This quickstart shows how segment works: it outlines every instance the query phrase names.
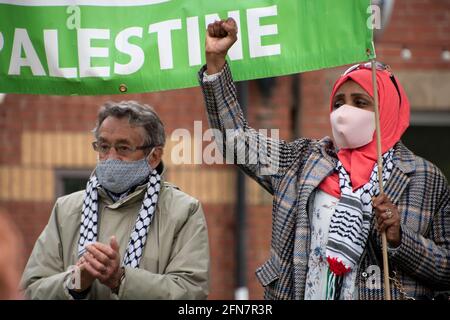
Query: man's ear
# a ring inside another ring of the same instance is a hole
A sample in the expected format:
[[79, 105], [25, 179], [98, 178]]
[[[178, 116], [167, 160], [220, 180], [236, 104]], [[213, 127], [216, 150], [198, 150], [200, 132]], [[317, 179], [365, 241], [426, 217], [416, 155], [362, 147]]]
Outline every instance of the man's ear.
[[163, 153], [163, 147], [155, 147], [154, 151], [153, 152], [150, 156], [148, 162], [149, 160], [149, 163], [152, 168], [156, 168], [160, 163], [162, 159]]

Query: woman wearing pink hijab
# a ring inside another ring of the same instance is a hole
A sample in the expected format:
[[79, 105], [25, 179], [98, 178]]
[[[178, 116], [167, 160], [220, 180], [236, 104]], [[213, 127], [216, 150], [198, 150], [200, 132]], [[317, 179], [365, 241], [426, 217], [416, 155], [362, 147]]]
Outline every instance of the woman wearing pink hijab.
[[[379, 192], [372, 76], [369, 66], [363, 64], [352, 67], [336, 81], [331, 96], [330, 117], [333, 139], [326, 137], [320, 140], [301, 138], [289, 143], [265, 137], [249, 127], [238, 104], [230, 70], [225, 58], [228, 50], [236, 40], [237, 27], [233, 19], [209, 24], [206, 42], [206, 64], [198, 74], [203, 91], [210, 125], [219, 130], [224, 137], [232, 130], [235, 138], [245, 140], [246, 144], [235, 144], [233, 139], [225, 139], [221, 146], [225, 157], [231, 147], [235, 155], [245, 152], [259, 160], [256, 164], [239, 164], [240, 168], [273, 195], [273, 218], [270, 257], [255, 273], [265, 289], [265, 299], [384, 299], [381, 244], [380, 231], [386, 231], [390, 266], [391, 294], [393, 299], [413, 299], [432, 298], [440, 291], [450, 290], [450, 194], [447, 180], [435, 165], [413, 154], [401, 142], [401, 137], [409, 125], [410, 106], [404, 90], [390, 70], [382, 64], [377, 64], [376, 80], [379, 92], [384, 195]], [[267, 164], [272, 165], [276, 170], [267, 170]], [[249, 150], [239, 149], [243, 145]]]

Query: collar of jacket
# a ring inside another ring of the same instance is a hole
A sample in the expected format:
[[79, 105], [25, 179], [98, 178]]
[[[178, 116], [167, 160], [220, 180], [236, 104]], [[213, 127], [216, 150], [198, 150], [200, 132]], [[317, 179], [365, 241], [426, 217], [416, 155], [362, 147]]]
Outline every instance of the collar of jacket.
[[[322, 170], [325, 176], [319, 175], [319, 184], [323, 180], [320, 178], [324, 178], [328, 175], [326, 172], [334, 169], [337, 163], [337, 157], [333, 142], [330, 137], [324, 137], [314, 146], [313, 151], [316, 157], [318, 156], [322, 158], [322, 159], [319, 163], [323, 166], [325, 170]], [[398, 175], [400, 172], [406, 175], [410, 174], [414, 172], [416, 168], [416, 161], [414, 153], [409, 150], [400, 140], [394, 146], [394, 154], [393, 161], [395, 165], [395, 172], [396, 170]], [[314, 185], [318, 185], [317, 183], [313, 183]]]
[[320, 183], [329, 175], [333, 172], [337, 164], [337, 158], [333, 142], [330, 137], [324, 137], [323, 139], [317, 140], [311, 144], [311, 153], [305, 163], [299, 179], [301, 185], [310, 186], [310, 191], [319, 186]]
[[401, 195], [407, 186], [410, 180], [409, 175], [416, 171], [416, 164], [415, 155], [399, 141], [394, 147], [394, 158], [393, 156], [394, 167], [391, 176], [389, 180], [384, 188], [385, 193], [389, 198], [393, 204], [397, 205]]
[[415, 156], [403, 143], [399, 141], [394, 147], [394, 156], [393, 161], [395, 164], [403, 173], [408, 174], [414, 172], [416, 168], [416, 163]]

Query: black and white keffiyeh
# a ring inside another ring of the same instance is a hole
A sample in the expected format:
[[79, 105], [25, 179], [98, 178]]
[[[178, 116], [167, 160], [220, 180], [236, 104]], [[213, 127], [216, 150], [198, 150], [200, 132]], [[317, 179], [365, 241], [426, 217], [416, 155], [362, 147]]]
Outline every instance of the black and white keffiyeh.
[[[353, 192], [350, 177], [339, 160], [337, 166], [339, 177], [339, 182], [341, 193], [341, 197], [336, 207], [330, 223], [326, 253], [331, 272], [329, 278], [334, 280], [335, 276], [341, 276], [354, 268], [363, 252], [369, 235], [371, 221], [373, 213], [372, 202], [372, 197], [379, 195], [378, 172], [378, 167], [376, 162], [369, 181], [362, 187]], [[385, 185], [391, 174], [393, 167], [393, 149], [391, 149], [383, 155], [383, 185]], [[326, 291], [334, 294], [338, 294], [338, 288]]]
[[[123, 261], [123, 265], [138, 268], [146, 241], [149, 227], [152, 222], [156, 208], [161, 185], [161, 178], [157, 171], [153, 170], [150, 175], [143, 201], [133, 230], [131, 233], [128, 245]], [[97, 240], [98, 224], [98, 189], [99, 185], [97, 177], [93, 175], [87, 184], [82, 209], [82, 214], [80, 230], [80, 236], [78, 246], [78, 256], [81, 257], [84, 253], [87, 245]]]

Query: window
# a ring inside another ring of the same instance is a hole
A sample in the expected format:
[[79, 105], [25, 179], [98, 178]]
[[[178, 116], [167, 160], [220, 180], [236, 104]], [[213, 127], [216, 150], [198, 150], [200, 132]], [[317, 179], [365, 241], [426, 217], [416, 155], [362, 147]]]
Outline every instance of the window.
[[60, 197], [77, 191], [84, 190], [91, 174], [93, 170], [85, 169], [78, 169], [74, 170], [62, 169], [57, 169], [55, 173], [56, 181], [56, 197]]
[[411, 124], [403, 136], [402, 140], [406, 146], [416, 154], [435, 164], [444, 174], [449, 182], [450, 180], [450, 112], [415, 112], [411, 114]]

